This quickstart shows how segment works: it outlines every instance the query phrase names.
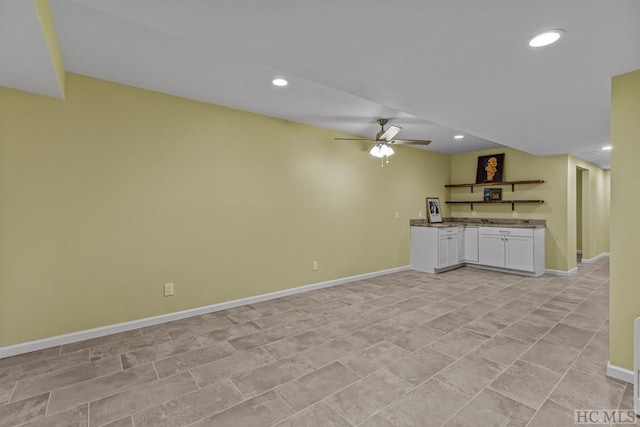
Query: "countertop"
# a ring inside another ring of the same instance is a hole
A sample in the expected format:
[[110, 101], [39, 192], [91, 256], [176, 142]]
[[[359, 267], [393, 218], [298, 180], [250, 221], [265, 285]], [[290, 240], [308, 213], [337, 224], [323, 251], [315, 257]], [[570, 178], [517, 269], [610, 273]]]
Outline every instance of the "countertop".
[[542, 228], [546, 228], [546, 220], [522, 219], [488, 218], [444, 218], [442, 223], [438, 223], [430, 224], [427, 219], [410, 219], [410, 226], [429, 227], [441, 228], [463, 226], [501, 227], [506, 228], [530, 228], [528, 229]]

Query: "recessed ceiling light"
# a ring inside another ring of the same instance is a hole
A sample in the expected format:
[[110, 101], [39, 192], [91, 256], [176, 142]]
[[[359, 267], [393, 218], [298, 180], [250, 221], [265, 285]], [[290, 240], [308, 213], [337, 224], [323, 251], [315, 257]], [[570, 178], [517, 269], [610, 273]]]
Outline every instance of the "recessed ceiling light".
[[464, 135], [460, 134], [456, 135], [455, 134], [454, 139], [463, 139], [464, 137]]
[[564, 30], [558, 29], [546, 31], [535, 36], [529, 41], [529, 47], [542, 47], [547, 46], [557, 41], [565, 34]]
[[282, 78], [275, 78], [272, 80], [272, 84], [279, 87], [283, 87], [288, 85], [288, 81], [286, 79]]
[[601, 150], [608, 151], [612, 149], [612, 146], [605, 146], [601, 148], [603, 149]]

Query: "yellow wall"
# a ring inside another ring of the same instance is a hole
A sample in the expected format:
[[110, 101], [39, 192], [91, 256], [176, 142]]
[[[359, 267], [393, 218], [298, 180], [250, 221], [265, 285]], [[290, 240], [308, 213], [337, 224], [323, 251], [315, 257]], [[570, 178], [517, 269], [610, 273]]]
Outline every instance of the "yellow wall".
[[637, 226], [637, 218], [640, 207], [637, 186], [640, 179], [640, 110], [640, 70], [612, 78], [612, 95], [611, 140], [613, 148], [611, 156], [611, 175], [610, 250], [611, 254], [610, 273], [610, 363], [626, 369], [633, 369], [633, 335], [634, 319], [640, 315], [640, 297], [638, 245], [640, 238], [640, 230]]
[[[582, 259], [590, 259], [609, 252], [609, 220], [610, 200], [609, 171], [603, 169], [588, 162], [569, 156], [569, 164], [568, 171], [570, 183], [568, 187], [568, 200], [573, 202], [568, 205], [568, 219], [570, 229], [577, 230], [577, 224], [578, 208], [575, 202], [577, 198], [578, 172], [581, 172], [582, 180], [582, 242]], [[578, 235], [574, 233], [568, 235], [569, 243], [569, 248], [578, 248]]]
[[[67, 74], [66, 101], [0, 88], [0, 346], [7, 345], [222, 302], [287, 288], [396, 267], [409, 264], [409, 218], [417, 217], [427, 195], [443, 197], [450, 174], [449, 156], [401, 146], [383, 169], [360, 142], [333, 142], [336, 132], [197, 102], [71, 74]], [[163, 283], [175, 282], [175, 297], [162, 297]], [[319, 260], [320, 271], [311, 271], [312, 260]]]
[[[545, 268], [554, 270], [567, 271], [576, 266], [575, 245], [569, 254], [567, 234], [567, 172], [568, 156], [559, 156], [539, 157], [514, 149], [506, 148], [453, 155], [451, 165], [452, 183], [460, 183], [475, 182], [478, 156], [496, 153], [505, 153], [504, 180], [528, 180], [541, 179], [546, 182], [539, 184], [516, 185], [513, 193], [510, 186], [503, 186], [503, 200], [517, 199], [544, 200], [545, 204], [515, 204], [518, 219], [543, 219], [547, 221], [545, 241]], [[513, 214], [510, 203], [499, 205], [474, 205], [474, 212], [471, 211], [469, 205], [451, 205], [452, 217], [468, 217], [474, 214], [479, 218], [512, 218]], [[473, 194], [466, 188], [453, 188], [448, 191], [452, 200], [483, 200], [482, 188], [476, 188]]]
[[[515, 204], [515, 211], [518, 219], [544, 219], [547, 223], [545, 242], [545, 269], [568, 272], [577, 266], [576, 253], [577, 248], [576, 167], [585, 169], [583, 188], [589, 196], [590, 203], [583, 205], [583, 239], [587, 238], [596, 242], [596, 247], [592, 245], [585, 258], [589, 258], [608, 252], [608, 223], [603, 215], [608, 214], [609, 188], [604, 182], [606, 171], [594, 165], [566, 155], [542, 157], [529, 154], [515, 149], [505, 148], [453, 155], [451, 165], [452, 183], [466, 183], [475, 182], [478, 156], [505, 152], [504, 179], [509, 181], [543, 179], [545, 183], [516, 185], [513, 193], [510, 186], [500, 186], [503, 190], [503, 200], [519, 199], [544, 200], [544, 204]], [[467, 217], [475, 215], [479, 218], [513, 218], [514, 214], [509, 203], [498, 205], [474, 205], [474, 211], [471, 211], [469, 205], [450, 205], [453, 217]], [[483, 188], [476, 188], [472, 194], [468, 188], [453, 188], [448, 190], [448, 198], [452, 200], [482, 200]]]
[[582, 218], [582, 206], [583, 200], [582, 196], [583, 190], [582, 192], [583, 181], [582, 179], [583, 171], [579, 168], [576, 173], [576, 221], [577, 219], [576, 228], [576, 247], [578, 251], [582, 251], [582, 229], [583, 225]]

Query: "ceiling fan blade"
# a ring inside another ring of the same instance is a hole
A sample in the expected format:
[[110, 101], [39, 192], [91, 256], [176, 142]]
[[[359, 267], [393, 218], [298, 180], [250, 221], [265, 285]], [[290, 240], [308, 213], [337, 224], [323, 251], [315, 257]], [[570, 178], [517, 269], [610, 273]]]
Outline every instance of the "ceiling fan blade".
[[389, 142], [400, 145], [428, 145], [432, 142], [429, 140], [411, 140], [401, 139], [397, 139]]
[[334, 138], [334, 140], [354, 141], [370, 141], [374, 142], [376, 141], [369, 139], [371, 138]]
[[393, 139], [402, 129], [401, 127], [393, 125], [390, 126], [390, 127], [381, 134], [379, 135], [377, 139], [384, 141], [389, 141]]

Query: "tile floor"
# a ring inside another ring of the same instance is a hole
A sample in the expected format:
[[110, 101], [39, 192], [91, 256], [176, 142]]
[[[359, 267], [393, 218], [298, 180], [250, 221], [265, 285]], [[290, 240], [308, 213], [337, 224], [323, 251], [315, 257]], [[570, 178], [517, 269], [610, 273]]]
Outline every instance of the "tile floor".
[[581, 265], [577, 274], [568, 278], [549, 276], [530, 278], [468, 268], [437, 275], [408, 271], [155, 326], [0, 360], [0, 426], [244, 426], [573, 426], [573, 408], [628, 409], [632, 403], [632, 387], [604, 376], [608, 353], [608, 261], [593, 264]]

